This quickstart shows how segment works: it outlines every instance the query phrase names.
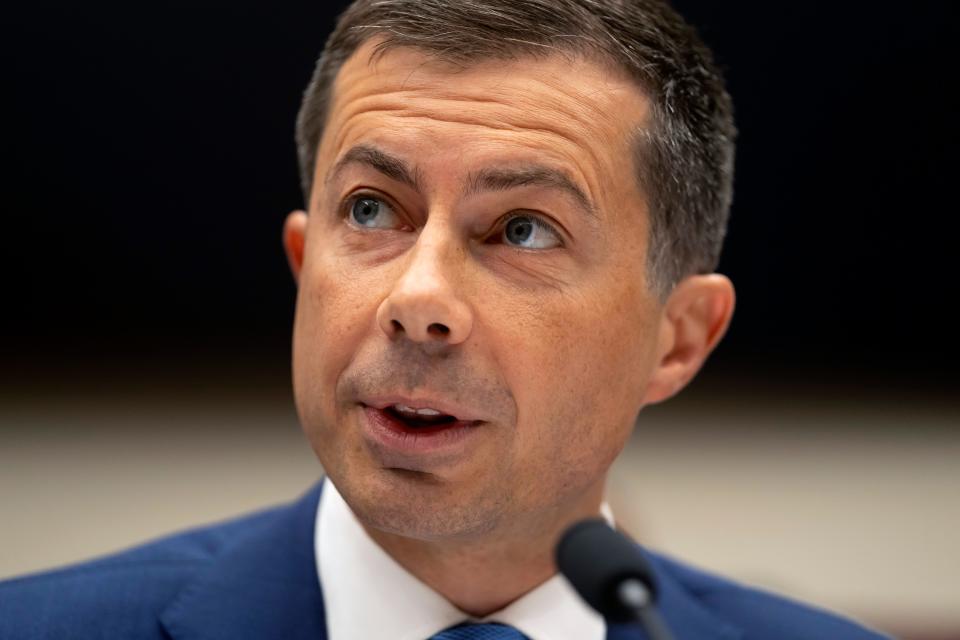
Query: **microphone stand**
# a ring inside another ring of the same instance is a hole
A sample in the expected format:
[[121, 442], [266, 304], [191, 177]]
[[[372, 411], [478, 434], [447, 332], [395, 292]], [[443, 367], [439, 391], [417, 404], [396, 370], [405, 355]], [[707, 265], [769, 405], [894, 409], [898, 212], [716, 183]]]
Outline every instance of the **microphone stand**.
[[634, 621], [639, 623], [650, 640], [675, 640], [656, 607], [656, 581], [654, 572], [635, 543], [600, 519], [587, 519], [571, 525], [561, 537], [555, 551], [557, 567], [586, 602], [611, 623]]
[[619, 584], [616, 591], [617, 596], [624, 608], [632, 612], [651, 640], [674, 640], [673, 636], [654, 605], [649, 591], [641, 580], [634, 578], [628, 578]]

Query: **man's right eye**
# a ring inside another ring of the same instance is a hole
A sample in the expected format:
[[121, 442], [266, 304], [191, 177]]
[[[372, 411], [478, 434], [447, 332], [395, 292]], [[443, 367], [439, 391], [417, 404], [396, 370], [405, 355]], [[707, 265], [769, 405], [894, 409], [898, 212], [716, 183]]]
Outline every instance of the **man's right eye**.
[[392, 229], [402, 226], [398, 216], [384, 200], [367, 195], [361, 195], [350, 199], [347, 203], [347, 214], [350, 223], [356, 226], [367, 228]]

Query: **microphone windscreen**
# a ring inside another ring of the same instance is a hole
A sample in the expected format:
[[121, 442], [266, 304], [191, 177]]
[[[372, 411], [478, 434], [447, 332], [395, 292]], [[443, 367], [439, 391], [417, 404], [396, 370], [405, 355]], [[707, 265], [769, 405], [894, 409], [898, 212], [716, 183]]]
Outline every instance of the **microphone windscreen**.
[[637, 545], [624, 535], [614, 530], [603, 519], [589, 519], [574, 524], [562, 536], [556, 548], [556, 560], [558, 568], [584, 600], [608, 620], [632, 620], [636, 613], [625, 607], [618, 596], [617, 589], [623, 581], [632, 578], [642, 581], [650, 593], [651, 602], [655, 602], [657, 593], [653, 572]]

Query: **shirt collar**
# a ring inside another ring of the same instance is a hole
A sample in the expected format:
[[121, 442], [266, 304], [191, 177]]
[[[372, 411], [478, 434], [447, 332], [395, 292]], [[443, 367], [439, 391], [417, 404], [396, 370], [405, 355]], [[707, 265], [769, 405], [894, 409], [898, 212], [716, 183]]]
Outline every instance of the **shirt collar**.
[[[332, 483], [327, 479], [317, 508], [314, 545], [317, 568], [325, 604], [329, 640], [368, 640], [372, 638], [393, 638], [397, 640], [425, 640], [441, 630], [472, 619], [402, 567], [371, 539]], [[503, 623], [515, 627], [532, 640], [604, 640], [606, 629], [604, 619], [587, 606], [560, 575], [554, 576], [505, 608], [488, 616], [482, 621]], [[603, 516], [612, 521], [608, 505], [604, 503]]]

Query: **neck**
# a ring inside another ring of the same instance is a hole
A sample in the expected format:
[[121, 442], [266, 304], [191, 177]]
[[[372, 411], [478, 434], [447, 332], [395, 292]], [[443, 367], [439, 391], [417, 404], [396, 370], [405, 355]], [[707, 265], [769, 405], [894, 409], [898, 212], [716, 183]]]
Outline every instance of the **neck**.
[[556, 509], [549, 514], [515, 516], [513, 524], [482, 535], [428, 540], [410, 538], [364, 526], [371, 538], [403, 567], [462, 611], [477, 618], [482, 618], [505, 607], [543, 583], [555, 574], [554, 548], [564, 530], [579, 519], [599, 516], [603, 493], [603, 482], [589, 490], [568, 508]]

